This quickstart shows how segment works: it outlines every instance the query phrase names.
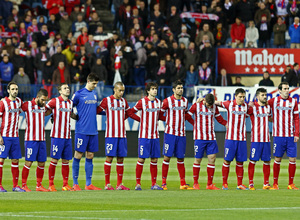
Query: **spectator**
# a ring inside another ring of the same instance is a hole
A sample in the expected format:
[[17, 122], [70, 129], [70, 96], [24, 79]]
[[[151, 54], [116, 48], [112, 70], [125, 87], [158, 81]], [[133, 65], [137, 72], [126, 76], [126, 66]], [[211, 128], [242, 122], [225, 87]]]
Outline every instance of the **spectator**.
[[81, 34], [78, 36], [77, 40], [77, 44], [80, 46], [85, 45], [86, 42], [88, 42], [88, 29], [87, 27], [83, 27], [81, 30]]
[[29, 99], [30, 97], [31, 88], [29, 76], [24, 72], [24, 67], [19, 67], [18, 72], [18, 73], [14, 75], [13, 80], [19, 87], [19, 91], [18, 96], [24, 101]]
[[241, 77], [240, 76], [236, 76], [236, 81], [233, 85], [233, 86], [244, 87], [244, 86], [241, 82]]
[[274, 40], [273, 45], [278, 48], [284, 48], [285, 46], [285, 38], [286, 26], [284, 22], [283, 21], [282, 17], [278, 17], [277, 22], [273, 27], [274, 36]]
[[[128, 69], [129, 69], [127, 60], [123, 57], [123, 53], [120, 49], [120, 51], [118, 51], [118, 55], [120, 59], [120, 63], [121, 65], [119, 70], [122, 80], [122, 81], [126, 86], [126, 84], [129, 80], [128, 75]], [[143, 80], [144, 81], [142, 77], [140, 79], [142, 84]], [[113, 67], [113, 71], [115, 71], [115, 70]], [[114, 65], [112, 66], [114, 67]], [[145, 78], [145, 75], [144, 76]]]
[[176, 58], [175, 61], [175, 68], [171, 74], [171, 81], [174, 82], [178, 80], [182, 81], [184, 84], [186, 77], [186, 71], [185, 67], [181, 64], [181, 60], [178, 58]]
[[145, 85], [145, 78], [146, 74], [145, 67], [147, 60], [147, 56], [145, 48], [142, 46], [141, 42], [137, 42], [135, 45], [135, 47], [137, 58], [134, 63], [135, 68], [134, 71], [134, 78], [136, 85], [140, 87]]
[[[129, 44], [125, 42], [124, 43], [124, 49], [122, 50], [124, 58], [126, 59], [128, 64], [128, 68], [127, 83], [130, 85], [134, 84], [133, 83], [133, 79], [134, 65], [134, 61], [135, 61], [137, 57], [131, 46], [129, 46]], [[147, 55], [147, 50], [146, 53]]]
[[224, 69], [221, 69], [220, 74], [218, 77], [217, 82], [217, 86], [221, 86], [224, 87], [228, 86], [232, 86], [232, 80], [230, 75], [228, 75], [226, 69], [222, 68]]
[[68, 47], [62, 51], [62, 54], [65, 55], [65, 56], [67, 60], [68, 65], [72, 65], [71, 64], [75, 57], [75, 49], [74, 45], [72, 45]]
[[261, 20], [258, 24], [259, 36], [259, 48], [269, 48], [270, 46], [270, 40], [271, 28], [269, 22], [267, 21], [267, 17], [263, 15], [261, 18]]
[[31, 27], [33, 28], [33, 32], [36, 33], [40, 31], [38, 25], [37, 19], [35, 18], [33, 18], [32, 21]]
[[47, 8], [49, 11], [50, 17], [52, 14], [55, 15], [59, 13], [59, 8], [60, 6], [64, 6], [63, 1], [61, 0], [48, 0], [47, 4]]
[[244, 47], [245, 31], [245, 26], [242, 22], [241, 24], [241, 18], [237, 17], [235, 21], [236, 21], [232, 26], [231, 30], [232, 48], [242, 48]]
[[38, 19], [39, 17], [38, 22], [38, 29], [41, 30], [42, 26], [42, 25], [46, 25], [45, 18], [44, 16], [39, 16]]
[[77, 21], [73, 22], [72, 27], [73, 36], [76, 38], [80, 35], [83, 28], [83, 27], [87, 27], [87, 23], [83, 20], [83, 16], [82, 14], [78, 14], [77, 17]]
[[58, 65], [58, 67], [53, 73], [52, 79], [52, 83], [55, 85], [60, 85], [61, 83], [65, 83], [70, 84], [71, 82], [70, 78], [70, 74], [69, 70], [65, 67], [65, 65], [63, 61], [60, 61]]
[[281, 16], [286, 23], [288, 20], [288, 15], [287, 6], [289, 2], [289, 0], [275, 0], [275, 3], [277, 4], [275, 4], [277, 8], [277, 16]]
[[46, 52], [46, 46], [44, 43], [40, 48], [40, 52], [36, 55], [34, 63], [35, 63], [35, 67], [37, 70], [37, 83], [40, 84], [42, 83], [43, 74], [42, 70], [43, 72], [44, 65], [49, 58], [50, 60], [50, 56], [48, 52]]
[[296, 0], [292, 0], [294, 1], [289, 1], [287, 6], [287, 10], [289, 17], [288, 15], [289, 19], [289, 24], [293, 24], [295, 17], [300, 17], [300, 2]]
[[199, 56], [200, 58], [199, 52], [195, 50], [195, 44], [194, 42], [190, 42], [188, 49], [185, 49], [184, 54], [184, 64], [186, 69], [188, 69], [191, 64], [193, 64], [194, 66], [198, 66], [197, 65], [199, 61]]
[[20, 16], [18, 15], [18, 11], [15, 7], [14, 9], [13, 7], [11, 15], [8, 17], [8, 22], [12, 20], [15, 21], [16, 26], [19, 27], [20, 24], [22, 20]]
[[24, 58], [25, 64], [25, 69], [24, 67], [25, 73], [29, 76], [30, 82], [30, 84], [35, 84], [35, 76], [34, 72], [35, 74], [34, 62], [34, 58], [35, 57], [31, 56], [31, 52], [29, 48], [28, 50], [27, 48], [26, 55]]
[[194, 97], [194, 86], [197, 85], [198, 85], [199, 79], [198, 73], [195, 69], [195, 66], [192, 64], [191, 64], [188, 71], [186, 73], [185, 86], [187, 87], [186, 90], [186, 97], [187, 97], [189, 102], [192, 102], [192, 100]]
[[257, 24], [257, 25], [261, 22], [262, 18], [262, 17], [266, 17], [266, 22], [269, 23], [270, 23], [271, 19], [271, 15], [269, 9], [267, 9], [265, 4], [264, 2], [260, 2], [259, 4], [259, 8], [256, 12], [254, 18], [255, 24]]
[[263, 74], [263, 79], [259, 82], [259, 86], [274, 86], [274, 82], [270, 79], [270, 76], [268, 71], [265, 71]]
[[80, 4], [80, 0], [65, 0], [66, 13], [69, 15], [70, 15], [72, 11], [73, 11], [75, 7], [79, 8], [78, 5]]
[[[9, 58], [6, 54], [5, 56], [4, 54], [2, 62], [0, 64], [0, 82], [3, 84], [7, 84], [12, 80], [14, 73], [14, 68], [12, 63], [10, 61], [9, 63]], [[3, 88], [3, 92], [5, 93], [6, 92], [6, 88]]]
[[[99, 81], [103, 82], [103, 85], [107, 80], [107, 71], [106, 67], [102, 64], [102, 60], [101, 58], [97, 58], [96, 60], [96, 64], [91, 68], [91, 72], [96, 73], [99, 77]], [[123, 69], [126, 69], [124, 62], [124, 59], [123, 62], [124, 66], [122, 68], [122, 60], [121, 63], [122, 73], [124, 73], [125, 76], [127, 73], [123, 72]], [[121, 70], [120, 68], [120, 72], [121, 74]], [[123, 52], [119, 51], [121, 52], [120, 54]], [[122, 81], [124, 82], [123, 79]]]
[[200, 46], [201, 43], [204, 35], [208, 35], [209, 39], [213, 46], [214, 44], [214, 37], [210, 30], [209, 31], [209, 27], [210, 29], [209, 24], [204, 24], [201, 31], [200, 31], [195, 40], [196, 45], [199, 46]]
[[17, 74], [19, 70], [20, 67], [24, 67], [25, 66], [25, 62], [24, 57], [20, 55], [20, 50], [19, 48], [15, 48], [14, 56], [12, 57], [11, 62], [13, 64], [14, 70], [14, 74]]
[[79, 14], [83, 15], [82, 14], [80, 10], [80, 5], [78, 4], [76, 4], [73, 11], [71, 12], [70, 16], [70, 20], [73, 22], [77, 21], [78, 17]]
[[182, 25], [181, 29], [181, 33], [177, 36], [178, 40], [178, 43], [184, 43], [187, 48], [190, 42], [190, 36], [187, 32], [187, 28], [186, 25]]
[[16, 27], [15, 21], [13, 20], [12, 20], [8, 22], [8, 25], [6, 29], [6, 32], [10, 33], [14, 33], [18, 31]]
[[213, 70], [215, 62], [215, 50], [212, 46], [209, 40], [206, 40], [204, 43], [204, 47], [200, 52], [200, 61], [202, 62], [206, 62], [207, 66], [208, 66]]
[[89, 21], [88, 28], [89, 26], [88, 33], [91, 35], [95, 35], [96, 31], [98, 27], [98, 26], [102, 26], [102, 23], [100, 22], [100, 18], [97, 12], [95, 10], [93, 13], [92, 11], [91, 18], [93, 18]]
[[86, 47], [82, 46], [80, 47], [80, 51], [75, 54], [75, 56], [78, 62], [80, 70], [81, 69], [82, 74], [81, 81], [85, 83], [87, 77], [90, 72], [90, 59], [88, 55], [87, 56], [85, 48]]
[[179, 9], [175, 7], [177, 6], [171, 6], [171, 10], [169, 15], [167, 16], [166, 23], [167, 21], [169, 28], [170, 26], [170, 29], [175, 36], [176, 36], [180, 33], [181, 25], [181, 19], [177, 10]]
[[73, 59], [69, 69], [71, 79], [71, 83], [74, 84], [80, 83], [81, 76], [81, 72], [76, 59]]
[[220, 22], [216, 24], [218, 25], [217, 26], [213, 33], [214, 38], [216, 47], [225, 47], [226, 42], [227, 38], [227, 32], [225, 28], [223, 28], [223, 24]]
[[246, 30], [246, 45], [244, 45], [248, 48], [257, 48], [257, 41], [259, 38], [259, 34], [258, 30], [255, 26], [254, 21], [249, 21], [249, 26]]
[[146, 64], [147, 80], [154, 81], [156, 80], [156, 72], [157, 68], [159, 65], [159, 60], [158, 55], [154, 47], [153, 48], [153, 43], [150, 42], [146, 44], [146, 48], [147, 58]]
[[5, 44], [2, 48], [2, 52], [3, 50], [7, 51], [7, 53], [10, 59], [13, 57], [14, 49], [15, 49], [13, 45], [12, 46], [12, 42], [11, 38], [7, 38], [5, 42]]
[[165, 39], [161, 39], [159, 43], [156, 48], [159, 58], [165, 58], [165, 57], [168, 53], [169, 51], [168, 46]]
[[153, 15], [151, 15], [151, 21], [154, 22], [154, 26], [156, 31], [161, 31], [162, 27], [164, 27], [165, 23], [165, 19], [162, 14], [159, 10], [157, 10], [153, 12]]
[[8, 0], [3, 0], [1, 1], [0, 2], [0, 18], [2, 19], [2, 23], [3, 25], [7, 24], [7, 21], [9, 17], [11, 14], [13, 7], [13, 3]]
[[231, 7], [235, 7], [235, 12], [234, 10], [233, 14], [237, 15], [235, 16], [241, 19], [239, 20], [245, 24], [247, 24], [250, 20], [254, 20], [253, 19], [255, 8], [254, 1], [250, 0], [242, 0], [240, 1]]
[[41, 47], [41, 45], [45, 42], [46, 42], [49, 37], [49, 33], [47, 25], [42, 25], [41, 31], [35, 34], [34, 33], [34, 38], [33, 40], [37, 42], [38, 46]]
[[139, 9], [139, 15], [142, 19], [143, 23], [143, 29], [145, 29], [147, 27], [148, 23], [148, 9], [144, 6], [146, 6], [144, 1], [139, 1], [139, 5], [137, 6], [139, 6], [138, 11]]
[[[155, 71], [156, 75], [156, 80], [158, 85], [161, 86], [169, 86], [170, 84], [170, 80], [169, 82], [170, 76], [170, 71], [166, 66], [166, 61], [163, 59], [160, 60], [160, 65], [157, 67]], [[165, 96], [166, 98], [166, 89], [162, 88], [161, 87], [162, 95], [158, 94], [159, 97], [163, 99]], [[161, 96], [163, 97], [160, 97]]]
[[107, 66], [110, 61], [109, 59], [109, 55], [110, 55], [108, 50], [105, 46], [103, 41], [100, 40], [97, 46], [95, 46], [94, 54], [93, 55], [97, 57], [95, 58], [100, 58], [102, 59], [102, 63]]
[[291, 40], [291, 46], [289, 46], [293, 49], [294, 48], [298, 48], [299, 50], [300, 46], [300, 32], [299, 21], [299, 17], [295, 17], [294, 19], [294, 23], [290, 25], [289, 29], [289, 33]]
[[286, 71], [282, 78], [285, 81], [289, 83], [289, 86], [296, 87], [297, 87], [298, 81], [298, 76], [299, 78], [297, 68], [297, 63], [294, 64], [294, 65], [296, 64], [296, 72], [295, 69], [290, 68], [290, 66], [287, 66]]
[[300, 85], [300, 77], [299, 64], [298, 63], [294, 63], [293, 66], [293, 70], [295, 74], [298, 78], [299, 83]]
[[211, 70], [208, 66], [206, 62], [203, 62], [201, 66], [199, 68], [199, 84], [202, 85], [211, 85], [211, 80], [212, 74]]
[[86, 49], [86, 51], [88, 55], [88, 56], [92, 56], [92, 55], [94, 52], [96, 45], [96, 44], [93, 38], [93, 35], [88, 35], [88, 41], [84, 44]]
[[69, 16], [67, 12], [64, 12], [62, 17], [59, 21], [59, 27], [63, 27], [64, 28], [60, 28], [59, 33], [60, 33], [63, 40], [66, 40], [68, 33], [70, 33], [72, 29], [72, 22], [69, 18]]

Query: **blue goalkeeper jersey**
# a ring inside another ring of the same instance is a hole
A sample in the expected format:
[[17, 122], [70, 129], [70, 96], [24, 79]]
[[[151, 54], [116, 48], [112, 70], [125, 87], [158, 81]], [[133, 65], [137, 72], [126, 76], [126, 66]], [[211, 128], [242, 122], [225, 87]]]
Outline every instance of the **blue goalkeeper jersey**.
[[72, 99], [73, 103], [73, 106], [77, 108], [77, 113], [79, 117], [79, 118], [76, 122], [76, 124], [75, 133], [87, 135], [96, 135], [98, 134], [97, 125], [97, 97], [96, 92], [87, 90], [88, 89], [84, 88], [80, 90], [79, 90], [74, 94]]

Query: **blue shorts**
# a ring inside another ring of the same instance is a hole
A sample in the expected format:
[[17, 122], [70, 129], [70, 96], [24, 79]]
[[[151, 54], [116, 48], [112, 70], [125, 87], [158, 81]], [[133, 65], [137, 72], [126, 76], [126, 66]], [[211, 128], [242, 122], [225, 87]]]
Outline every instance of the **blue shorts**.
[[19, 137], [3, 137], [4, 145], [0, 146], [0, 158], [4, 158], [5, 160], [8, 156], [9, 158], [10, 159], [18, 159], [22, 158], [20, 144]]
[[45, 162], [47, 159], [46, 142], [44, 141], [25, 141], [25, 160], [28, 161], [32, 161]]
[[126, 157], [127, 155], [127, 139], [125, 138], [105, 138], [105, 150], [106, 156], [115, 157]]
[[286, 151], [286, 155], [289, 157], [297, 157], [297, 142], [294, 142], [294, 137], [274, 137], [273, 140], [273, 155], [276, 157], [283, 157], [283, 156]]
[[270, 161], [271, 159], [271, 147], [270, 142], [252, 142], [251, 144], [251, 148], [250, 155], [249, 159], [253, 161], [259, 161], [260, 158], [263, 161]]
[[229, 161], [233, 161], [233, 160], [235, 157], [237, 162], [242, 162], [247, 161], [247, 143], [248, 142], [244, 141], [226, 140], [228, 139], [225, 140], [224, 155], [224, 160]]
[[194, 146], [195, 158], [203, 158], [204, 154], [205, 151], [207, 156], [208, 155], [215, 154], [219, 152], [218, 147], [216, 140], [195, 140]]
[[99, 150], [98, 145], [98, 135], [89, 135], [79, 134], [75, 134], [75, 150], [79, 152], [96, 152]]
[[51, 145], [50, 154], [51, 158], [58, 159], [56, 160], [62, 159], [71, 160], [72, 158], [72, 140], [70, 139], [55, 138], [51, 138]]
[[141, 158], [150, 158], [148, 157], [155, 158], [159, 158], [160, 156], [160, 143], [159, 138], [155, 139], [153, 139], [139, 138], [138, 149], [138, 157]]
[[186, 145], [186, 137], [184, 136], [177, 136], [169, 134], [165, 134], [164, 137], [164, 142], [163, 155], [168, 157], [172, 157], [174, 154], [174, 157], [179, 158], [183, 158], [185, 157]]

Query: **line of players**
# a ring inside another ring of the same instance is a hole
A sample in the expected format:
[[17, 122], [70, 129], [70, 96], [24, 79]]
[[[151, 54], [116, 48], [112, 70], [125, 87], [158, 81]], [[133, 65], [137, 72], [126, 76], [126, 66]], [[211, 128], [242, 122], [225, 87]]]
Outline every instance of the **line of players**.
[[[96, 74], [91, 73], [88, 77], [86, 87], [76, 92], [71, 100], [69, 100], [70, 90], [67, 84], [60, 85], [58, 89], [61, 96], [52, 99], [46, 104], [48, 97], [47, 91], [42, 89], [38, 92], [37, 97], [31, 101], [24, 103], [17, 97], [19, 87], [13, 82], [8, 85], [9, 96], [0, 102], [0, 115], [2, 119], [0, 145], [0, 191], [6, 191], [2, 186], [2, 172], [4, 160], [8, 157], [12, 159], [13, 191], [31, 191], [26, 185], [30, 167], [33, 161], [38, 161], [36, 174], [37, 180], [36, 191], [56, 191], [54, 184], [55, 168], [59, 159], [62, 159], [63, 190], [81, 191], [78, 182], [80, 160], [85, 152], [86, 190], [102, 190], [92, 184], [93, 164], [94, 152], [98, 152], [98, 136], [96, 115], [105, 113], [107, 118], [105, 140], [105, 146], [106, 160], [104, 165], [105, 185], [105, 190], [115, 190], [110, 183], [111, 165], [114, 157], [117, 157], [117, 190], [130, 190], [123, 185], [124, 159], [127, 155], [127, 144], [125, 126], [125, 120], [129, 117], [140, 122], [138, 152], [139, 156], [136, 168], [136, 190], [141, 190], [141, 178], [145, 159], [151, 157], [150, 170], [153, 190], [166, 190], [169, 163], [172, 156], [177, 157], [177, 166], [180, 178], [180, 189], [200, 189], [198, 182], [201, 160], [205, 152], [208, 157], [207, 173], [208, 177], [206, 189], [219, 190], [213, 183], [216, 154], [218, 150], [214, 130], [214, 117], [223, 125], [227, 127], [224, 151], [225, 155], [222, 169], [223, 183], [222, 189], [228, 189], [227, 181], [230, 163], [236, 157], [236, 170], [238, 182], [237, 189], [246, 190], [246, 186], [242, 184], [243, 176], [243, 162], [247, 160], [247, 154], [245, 120], [250, 114], [252, 124], [251, 149], [249, 168], [249, 189], [254, 190], [253, 178], [255, 163], [261, 158], [264, 162], [264, 182], [263, 189], [278, 189], [278, 180], [281, 158], [286, 151], [290, 160], [289, 167], [289, 182], [288, 189], [297, 189], [293, 183], [296, 167], [297, 142], [299, 138], [299, 117], [297, 101], [289, 96], [289, 86], [285, 83], [281, 83], [278, 88], [281, 95], [268, 101], [266, 90], [262, 88], [258, 89], [256, 95], [258, 101], [249, 105], [245, 103], [245, 92], [242, 88], [235, 90], [235, 101], [216, 102], [212, 94], [206, 95], [205, 99], [197, 101], [188, 111], [188, 101], [183, 96], [183, 84], [178, 80], [173, 86], [173, 94], [162, 102], [156, 98], [158, 86], [154, 83], [149, 83], [146, 88], [147, 96], [138, 101], [131, 110], [123, 96], [126, 87], [121, 82], [115, 83], [114, 94], [103, 99], [101, 104], [97, 107], [97, 97], [94, 91], [99, 80]], [[194, 127], [195, 153], [195, 159], [193, 167], [194, 184], [191, 188], [185, 181], [185, 170], [184, 161], [186, 145], [185, 130], [185, 120], [189, 121]], [[44, 116], [53, 113], [53, 124], [51, 132], [51, 160], [49, 168], [49, 189], [43, 188], [42, 183], [46, 158], [46, 148], [44, 130]], [[18, 134], [18, 119], [21, 108], [25, 113], [27, 125], [25, 135], [25, 163], [22, 173], [22, 187], [17, 186], [19, 173], [18, 160], [21, 156]], [[163, 152], [164, 158], [162, 169], [162, 186], [157, 185], [157, 161], [160, 156], [160, 151], [158, 127], [158, 120], [166, 121]], [[274, 142], [274, 183], [272, 188], [269, 183], [271, 152], [268, 121], [271, 114], [274, 122], [273, 130]], [[75, 138], [75, 152], [73, 160], [73, 187], [68, 186], [69, 162], [72, 158], [71, 130], [70, 123], [71, 118], [76, 119]], [[217, 106], [227, 109], [228, 117], [228, 122], [221, 117]], [[77, 107], [77, 116], [72, 111], [73, 107]], [[141, 111], [140, 117], [134, 113]]]

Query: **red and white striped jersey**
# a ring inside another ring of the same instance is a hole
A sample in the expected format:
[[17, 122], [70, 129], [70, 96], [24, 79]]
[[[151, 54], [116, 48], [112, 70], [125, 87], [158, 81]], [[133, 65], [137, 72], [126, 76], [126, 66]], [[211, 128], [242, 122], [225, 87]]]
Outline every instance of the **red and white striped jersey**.
[[161, 101], [158, 99], [156, 97], [154, 101], [150, 101], [148, 97], [143, 97], [145, 98], [140, 99], [133, 108], [135, 112], [140, 111], [141, 111], [140, 123], [139, 134], [139, 138], [154, 139], [159, 138], [158, 125], [159, 115], [161, 108]]
[[6, 96], [4, 100], [0, 102], [0, 117], [2, 118], [1, 129], [1, 135], [4, 137], [17, 137], [19, 136], [18, 132], [19, 116], [21, 109], [21, 107], [23, 103], [21, 99], [17, 97], [15, 101], [12, 101], [7, 97]]
[[236, 100], [232, 100], [234, 101], [227, 101], [221, 102], [221, 106], [226, 109], [227, 109], [227, 116], [228, 128], [226, 132], [226, 138], [227, 140], [246, 141], [246, 127], [245, 123], [248, 111], [248, 105], [245, 103], [241, 105], [237, 105]]
[[258, 102], [254, 102], [254, 106], [249, 108], [249, 113], [251, 121], [251, 142], [270, 142], [269, 125], [269, 117], [271, 114], [271, 109], [270, 105], [262, 106], [259, 105]]
[[179, 136], [184, 136], [186, 135], [185, 128], [185, 114], [187, 113], [188, 103], [187, 99], [183, 97], [179, 100], [177, 100], [173, 95], [163, 100], [165, 101], [163, 101], [161, 112], [166, 112], [166, 122], [165, 133], [174, 135]]
[[45, 111], [46, 111], [45, 107], [39, 107], [35, 101], [35, 99], [31, 100], [33, 101], [29, 101], [25, 102], [22, 106], [22, 109], [25, 113], [26, 121], [27, 125], [25, 131], [25, 141], [45, 141], [45, 132], [44, 125]]
[[212, 106], [212, 108], [207, 108], [203, 102], [199, 103], [194, 103], [191, 107], [188, 112], [191, 116], [195, 113], [193, 131], [193, 136], [194, 140], [216, 140], [216, 138], [214, 130], [214, 118], [216, 118], [219, 123], [225, 126], [227, 123], [227, 121], [223, 119], [223, 118], [219, 112], [218, 107], [215, 105]]
[[[126, 100], [126, 99], [122, 98], [120, 99], [116, 99], [112, 94], [111, 96], [104, 98], [100, 104], [98, 108], [98, 110], [100, 106], [100, 109], [105, 111], [107, 120], [106, 123], [106, 130], [105, 137], [112, 138], [124, 138], [126, 137], [125, 124], [125, 112], [129, 110], [130, 109]], [[99, 111], [96, 112], [99, 113]]]
[[62, 97], [61, 96], [52, 99], [47, 103], [46, 108], [52, 110], [53, 118], [53, 125], [51, 130], [50, 137], [55, 138], [71, 139], [71, 114], [73, 106], [73, 102], [70, 100], [64, 101]]
[[274, 137], [292, 137], [296, 136], [299, 137], [299, 118], [298, 103], [296, 99], [289, 97], [288, 99], [284, 99], [280, 96], [270, 99], [268, 102], [271, 107], [273, 120], [273, 130], [272, 132]]

